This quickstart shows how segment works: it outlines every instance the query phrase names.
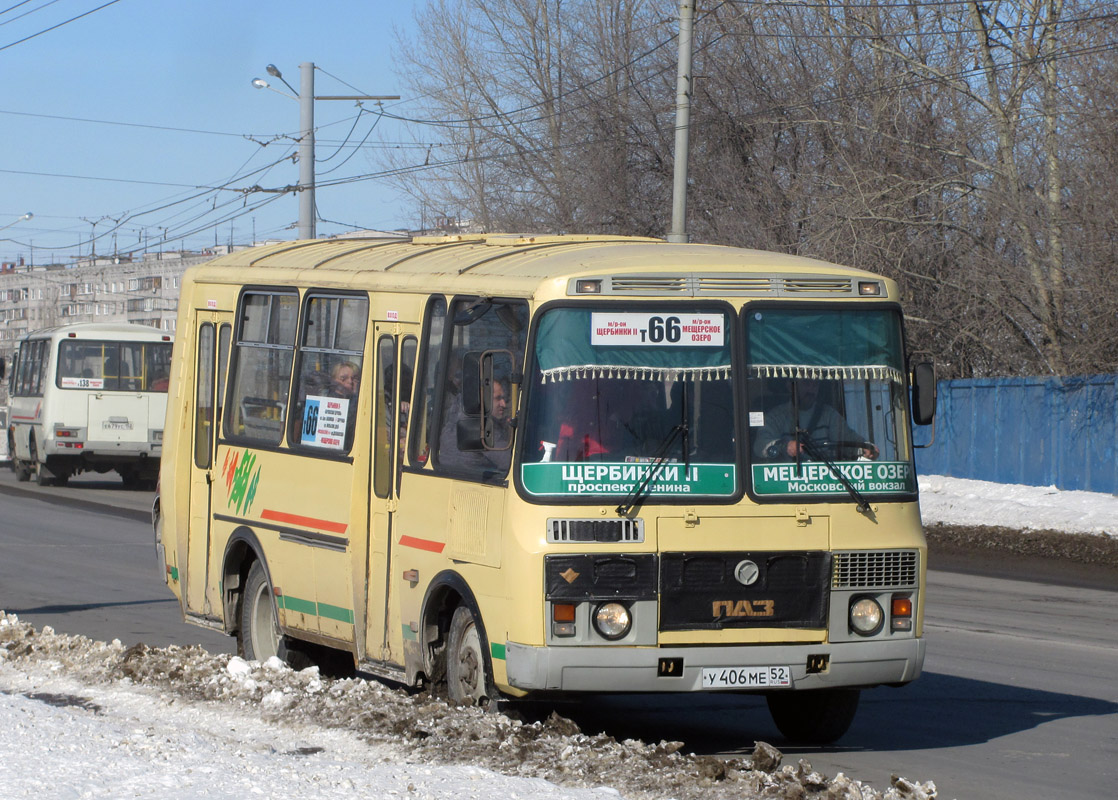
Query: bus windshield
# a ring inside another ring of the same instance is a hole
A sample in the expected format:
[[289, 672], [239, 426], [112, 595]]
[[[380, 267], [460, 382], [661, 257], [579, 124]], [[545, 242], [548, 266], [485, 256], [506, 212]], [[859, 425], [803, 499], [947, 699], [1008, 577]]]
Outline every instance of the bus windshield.
[[727, 331], [729, 318], [722, 308], [670, 307], [634, 310], [605, 306], [598, 308], [556, 308], [542, 314], [536, 333], [520, 473], [523, 490], [534, 496], [624, 498], [648, 483], [642, 492], [653, 497], [727, 497], [737, 492], [737, 459], [731, 367], [731, 339]]
[[62, 341], [59, 346], [57, 385], [64, 389], [77, 389], [167, 392], [172, 346], [171, 342], [123, 342], [75, 339]]
[[753, 494], [766, 497], [821, 496], [832, 498], [846, 494], [896, 494], [916, 491], [907, 421], [900, 313], [886, 309], [821, 309], [753, 307], [746, 310], [748, 414]]

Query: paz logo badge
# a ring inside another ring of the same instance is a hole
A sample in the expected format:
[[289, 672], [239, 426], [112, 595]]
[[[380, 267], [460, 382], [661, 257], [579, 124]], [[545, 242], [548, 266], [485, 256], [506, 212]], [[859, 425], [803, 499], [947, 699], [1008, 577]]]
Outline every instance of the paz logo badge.
[[760, 572], [758, 565], [752, 561], [747, 559], [739, 562], [734, 569], [734, 578], [741, 584], [745, 586], [749, 586], [754, 584], [758, 580]]

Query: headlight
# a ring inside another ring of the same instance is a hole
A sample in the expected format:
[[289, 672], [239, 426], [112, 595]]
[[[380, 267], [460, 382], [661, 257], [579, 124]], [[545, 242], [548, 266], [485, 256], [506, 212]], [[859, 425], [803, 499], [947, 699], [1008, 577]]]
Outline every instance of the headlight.
[[876, 634], [881, 630], [884, 620], [884, 613], [882, 607], [873, 597], [863, 597], [854, 601], [850, 608], [850, 625], [855, 632], [862, 635], [869, 636]]
[[607, 602], [598, 606], [594, 614], [594, 625], [599, 634], [608, 640], [615, 640], [623, 638], [629, 633], [632, 623], [632, 619], [628, 608], [623, 604], [616, 602]]

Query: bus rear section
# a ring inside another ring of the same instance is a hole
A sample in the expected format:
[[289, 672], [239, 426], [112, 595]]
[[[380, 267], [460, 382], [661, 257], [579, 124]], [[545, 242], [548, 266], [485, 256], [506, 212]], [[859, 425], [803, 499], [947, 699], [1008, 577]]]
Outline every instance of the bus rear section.
[[159, 471], [172, 345], [171, 335], [139, 326], [90, 324], [69, 326], [32, 334], [21, 343], [10, 384], [11, 410], [9, 441], [13, 468], [21, 481], [33, 478], [41, 485], [64, 485], [71, 477], [89, 471], [100, 473], [116, 471], [128, 487], [154, 486]]

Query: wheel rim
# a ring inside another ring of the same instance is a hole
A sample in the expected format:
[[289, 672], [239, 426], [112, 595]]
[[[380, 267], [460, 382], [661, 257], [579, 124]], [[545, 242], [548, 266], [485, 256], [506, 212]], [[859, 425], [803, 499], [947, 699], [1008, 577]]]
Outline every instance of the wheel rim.
[[255, 659], [260, 661], [264, 661], [273, 656], [278, 656], [279, 650], [280, 634], [273, 610], [269, 589], [267, 583], [261, 583], [260, 587], [252, 601], [251, 627], [250, 638]]
[[457, 671], [456, 679], [461, 697], [475, 701], [479, 700], [484, 693], [482, 685], [483, 665], [481, 651], [480, 638], [475, 624], [470, 624], [463, 633], [461, 648], [457, 657]]

